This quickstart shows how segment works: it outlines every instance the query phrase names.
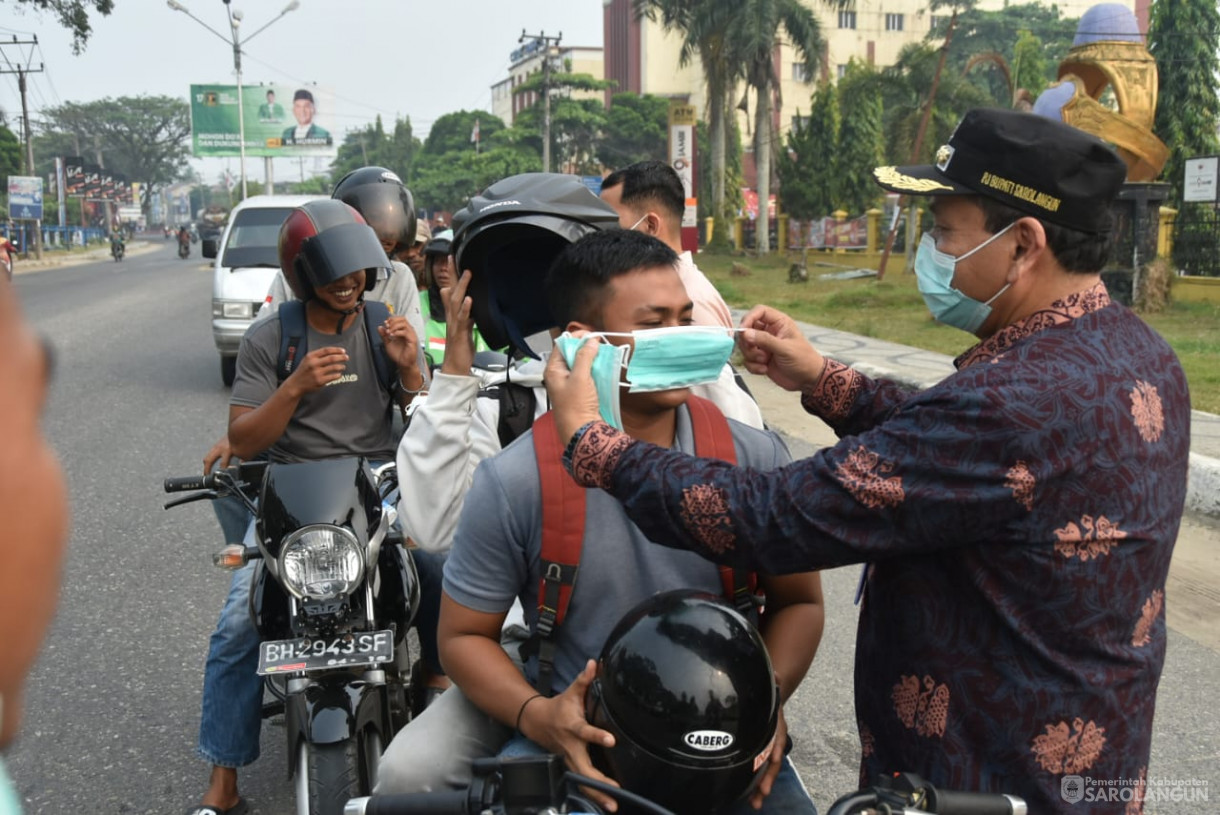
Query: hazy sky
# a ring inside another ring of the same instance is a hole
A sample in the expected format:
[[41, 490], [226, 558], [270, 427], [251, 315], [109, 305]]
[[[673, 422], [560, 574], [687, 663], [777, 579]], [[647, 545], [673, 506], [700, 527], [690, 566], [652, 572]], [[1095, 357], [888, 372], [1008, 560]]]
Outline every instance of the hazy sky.
[[[564, 45], [602, 46], [602, 1], [591, 0], [300, 0], [300, 7], [255, 36], [243, 48], [243, 87], [264, 82], [330, 85], [336, 94], [334, 117], [338, 133], [365, 125], [380, 113], [388, 127], [396, 116], [408, 115], [421, 138], [439, 115], [461, 109], [491, 109], [490, 85], [506, 76], [510, 52], [516, 48], [523, 28], [532, 33], [563, 34]], [[37, 124], [40, 109], [67, 101], [87, 101], [108, 96], [163, 94], [186, 98], [191, 83], [234, 83], [232, 46], [162, 0], [115, 0], [115, 10], [107, 17], [91, 14], [93, 33], [82, 55], [72, 55], [70, 36], [50, 14], [35, 12], [11, 0], [0, 0], [0, 42], [36, 34], [41, 47], [33, 53], [34, 67], [44, 62], [45, 73], [29, 75], [31, 116]], [[232, 7], [245, 14], [239, 31], [246, 36], [277, 16], [289, 0], [233, 0]], [[194, 15], [227, 37], [230, 31], [223, 0], [180, 0]], [[16, 75], [0, 76], [0, 105], [16, 131], [21, 111]], [[275, 168], [277, 181], [298, 177], [296, 160], [278, 159]], [[4, 56], [14, 65], [24, 61], [29, 47], [3, 45]], [[222, 171], [227, 160], [211, 159], [195, 163], [208, 178]], [[262, 159], [248, 159], [248, 177], [262, 180]], [[236, 175], [237, 159], [228, 162]]]

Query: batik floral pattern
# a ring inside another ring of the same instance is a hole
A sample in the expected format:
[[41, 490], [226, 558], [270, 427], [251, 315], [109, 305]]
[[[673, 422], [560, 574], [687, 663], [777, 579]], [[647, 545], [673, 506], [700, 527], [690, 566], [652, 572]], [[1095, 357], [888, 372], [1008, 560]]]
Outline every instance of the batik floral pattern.
[[1085, 514], [1078, 525], [1074, 522], [1070, 522], [1064, 527], [1053, 530], [1057, 539], [1054, 545], [1055, 551], [1067, 558], [1078, 557], [1082, 562], [1108, 555], [1117, 542], [1127, 537], [1127, 533], [1121, 530], [1103, 515], [1095, 518]]
[[1162, 403], [1156, 387], [1139, 379], [1131, 393], [1131, 406], [1132, 416], [1140, 436], [1145, 442], [1151, 443], [1159, 440], [1164, 429], [1164, 419]]
[[587, 426], [572, 452], [569, 470], [578, 484], [585, 487], [608, 487], [611, 475], [624, 450], [634, 442], [631, 437], [603, 422], [597, 421]]
[[1151, 631], [1162, 610], [1164, 596], [1163, 591], [1155, 590], [1143, 605], [1141, 614], [1135, 626], [1131, 642], [1133, 647], [1142, 647], [1148, 645], [1151, 641]]
[[824, 420], [831, 421], [847, 414], [863, 387], [863, 378], [858, 372], [843, 364], [827, 358], [822, 372], [813, 388], [802, 396], [802, 405], [807, 410], [821, 416]]
[[1013, 493], [1014, 499], [1028, 511], [1032, 511], [1035, 485], [1035, 478], [1024, 461], [1018, 461], [1016, 465], [1008, 470], [1005, 484]]
[[862, 446], [853, 451], [837, 466], [836, 477], [858, 502], [870, 508], [897, 507], [905, 497], [900, 476], [886, 476], [895, 468], [892, 462], [882, 461], [878, 455]]
[[1059, 774], [1077, 774], [1087, 771], [1097, 762], [1106, 744], [1105, 729], [1097, 726], [1093, 721], [1085, 722], [1078, 716], [1069, 724], [1065, 721], [1045, 726], [1045, 733], [1034, 738], [1031, 749], [1043, 771]]
[[681, 509], [681, 516], [684, 523], [693, 535], [715, 553], [721, 553], [732, 547], [734, 539], [727, 513], [727, 501], [723, 490], [707, 484], [695, 484], [683, 490]]
[[950, 693], [946, 685], [936, 683], [932, 677], [924, 676], [921, 690], [919, 677], [903, 675], [893, 688], [891, 696], [895, 711], [904, 726], [917, 732], [920, 736], [931, 737], [943, 737], [946, 728]]

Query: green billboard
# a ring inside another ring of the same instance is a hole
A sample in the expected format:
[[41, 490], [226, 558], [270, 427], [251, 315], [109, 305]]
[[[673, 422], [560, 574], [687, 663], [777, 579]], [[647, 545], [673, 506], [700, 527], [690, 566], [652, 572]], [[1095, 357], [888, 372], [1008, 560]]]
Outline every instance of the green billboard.
[[[312, 86], [297, 86], [280, 84], [242, 85], [241, 111], [244, 117], [245, 155], [257, 157], [335, 156], [334, 119], [334, 95], [329, 89]], [[193, 155], [200, 157], [235, 157], [240, 154], [241, 124], [239, 119], [238, 88], [234, 85], [192, 85], [190, 96]]]

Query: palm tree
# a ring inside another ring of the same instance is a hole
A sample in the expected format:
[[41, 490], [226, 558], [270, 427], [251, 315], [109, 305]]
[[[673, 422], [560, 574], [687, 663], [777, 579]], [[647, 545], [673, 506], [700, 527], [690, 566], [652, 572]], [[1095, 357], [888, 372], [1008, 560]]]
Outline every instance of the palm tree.
[[781, 28], [785, 31], [798, 59], [810, 67], [819, 64], [825, 47], [818, 21], [809, 7], [798, 0], [738, 0], [729, 31], [728, 52], [733, 62], [739, 66], [748, 85], [756, 94], [754, 149], [759, 207], [756, 235], [756, 248], [761, 253], [770, 252], [768, 203], [769, 199], [774, 135], [772, 125], [772, 97], [780, 106], [779, 85], [774, 56]]
[[725, 210], [726, 118], [730, 89], [741, 75], [729, 58], [728, 43], [731, 30], [739, 13], [740, 0], [634, 0], [635, 13], [660, 24], [667, 30], [681, 34], [683, 39], [679, 65], [685, 67], [698, 55], [707, 89], [706, 107], [710, 130], [712, 171], [714, 231], [717, 241], [725, 241], [730, 232]]

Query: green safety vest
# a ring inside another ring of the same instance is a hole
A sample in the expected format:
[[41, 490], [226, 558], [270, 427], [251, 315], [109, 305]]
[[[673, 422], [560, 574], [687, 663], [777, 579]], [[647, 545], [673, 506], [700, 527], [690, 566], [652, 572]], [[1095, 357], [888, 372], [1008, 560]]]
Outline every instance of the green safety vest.
[[[446, 338], [446, 322], [432, 319], [430, 315], [429, 292], [425, 290], [419, 293], [421, 313], [425, 320], [425, 336], [423, 340], [424, 352], [430, 366], [437, 369], [442, 363], [444, 358]], [[491, 350], [476, 328], [473, 332], [475, 352]]]

